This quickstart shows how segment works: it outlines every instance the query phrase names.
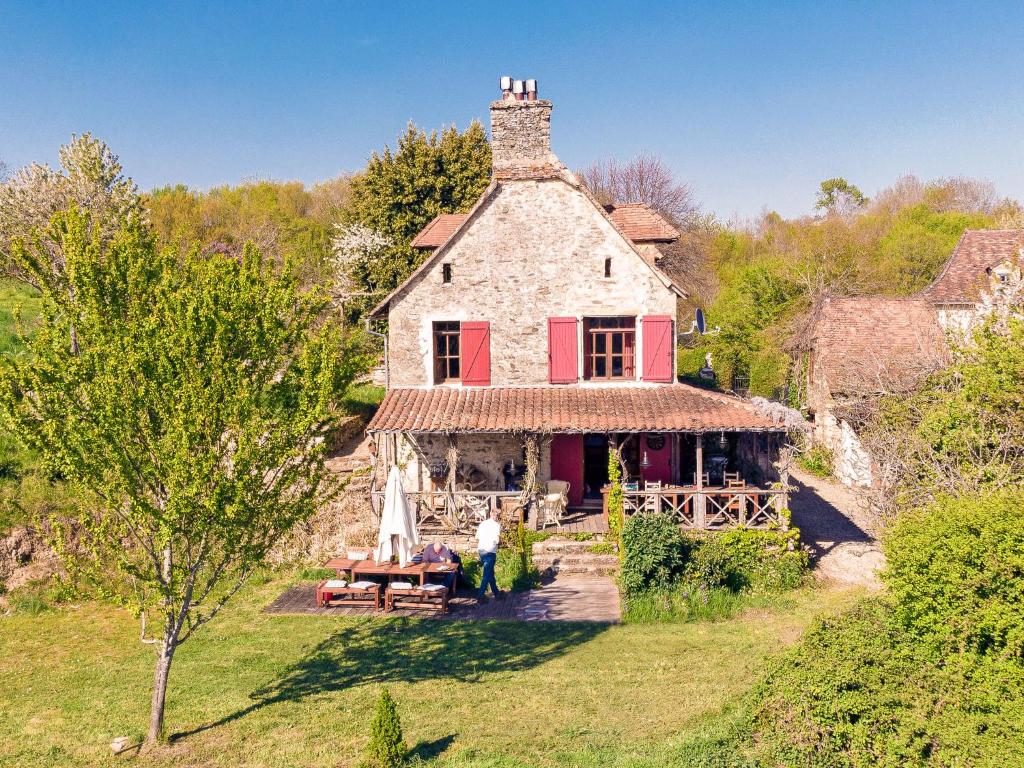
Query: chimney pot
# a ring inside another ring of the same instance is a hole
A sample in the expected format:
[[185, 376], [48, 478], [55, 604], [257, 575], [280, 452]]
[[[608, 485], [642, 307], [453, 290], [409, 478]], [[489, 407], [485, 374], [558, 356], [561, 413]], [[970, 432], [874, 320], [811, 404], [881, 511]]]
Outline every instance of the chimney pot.
[[514, 80], [512, 91], [515, 96], [516, 100], [523, 101], [525, 94], [525, 84], [523, 80]]
[[536, 101], [538, 96], [537, 79], [529, 79], [525, 81], [525, 88], [527, 100], [532, 101]]

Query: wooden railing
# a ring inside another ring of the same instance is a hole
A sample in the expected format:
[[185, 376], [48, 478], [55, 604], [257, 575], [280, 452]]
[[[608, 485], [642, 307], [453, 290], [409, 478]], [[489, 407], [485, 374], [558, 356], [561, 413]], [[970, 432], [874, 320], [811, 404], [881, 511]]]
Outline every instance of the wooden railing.
[[[491, 510], [499, 509], [505, 515], [525, 515], [520, 492], [514, 491], [454, 491], [449, 494], [443, 491], [406, 492], [406, 496], [414, 507], [416, 526], [439, 528], [452, 533], [471, 533], [479, 522], [487, 518]], [[371, 491], [371, 500], [375, 514], [379, 518], [383, 507], [384, 491]]]
[[744, 527], [764, 528], [774, 526], [786, 527], [787, 521], [783, 511], [787, 505], [787, 494], [781, 489], [748, 488], [733, 489], [677, 489], [669, 488], [654, 490], [624, 491], [624, 512], [626, 516], [646, 512], [659, 512], [671, 516], [685, 529], [710, 530]]

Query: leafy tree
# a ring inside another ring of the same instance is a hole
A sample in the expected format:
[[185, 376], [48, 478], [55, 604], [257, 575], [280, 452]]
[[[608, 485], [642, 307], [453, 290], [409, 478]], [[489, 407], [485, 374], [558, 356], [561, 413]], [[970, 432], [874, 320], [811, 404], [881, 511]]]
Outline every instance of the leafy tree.
[[[90, 216], [73, 207], [55, 216], [51, 226], [65, 260], [68, 291], [54, 290], [45, 278], [47, 252], [15, 245], [17, 265], [42, 286], [43, 322], [26, 344], [30, 355], [5, 359], [0, 374], [3, 412], [20, 436], [78, 489], [84, 510], [76, 521], [53, 520], [57, 548], [68, 560], [70, 571], [107, 596], [137, 610], [157, 649], [148, 744], [161, 737], [169, 672], [177, 648], [212, 618], [261, 563], [270, 546], [334, 490], [324, 465], [326, 435], [335, 422], [336, 404], [364, 361], [348, 353], [338, 326], [323, 317], [323, 295], [300, 291], [293, 276], [271, 268], [251, 245], [237, 257], [191, 251], [182, 258], [170, 248], [159, 252], [141, 226], [124, 227], [109, 240]], [[77, 328], [77, 352], [67, 343], [70, 326]]]
[[819, 210], [824, 210], [830, 213], [848, 214], [862, 207], [867, 203], [867, 199], [858, 187], [842, 177], [833, 177], [821, 182], [816, 201], [815, 208]]
[[428, 135], [410, 123], [399, 138], [395, 152], [387, 147], [380, 153], [374, 153], [364, 170], [353, 178], [351, 205], [342, 218], [345, 225], [360, 224], [392, 244], [368, 258], [356, 259], [351, 266], [351, 277], [363, 297], [355, 309], [366, 310], [400, 284], [420, 262], [423, 256], [408, 245], [416, 234], [438, 214], [468, 211], [487, 187], [491, 164], [491, 152], [482, 126], [475, 120], [465, 132], [460, 133], [455, 126]]
[[397, 768], [404, 763], [408, 754], [408, 748], [404, 741], [401, 724], [396, 705], [388, 690], [385, 686], [381, 691], [378, 700], [374, 719], [371, 726], [371, 740], [368, 746], [366, 758], [363, 763], [364, 768]]

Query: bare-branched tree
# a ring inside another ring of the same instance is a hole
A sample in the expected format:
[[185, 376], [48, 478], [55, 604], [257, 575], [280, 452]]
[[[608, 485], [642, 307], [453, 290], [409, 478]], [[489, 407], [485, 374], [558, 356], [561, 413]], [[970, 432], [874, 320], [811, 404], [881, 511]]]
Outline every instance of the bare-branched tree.
[[596, 162], [576, 174], [601, 204], [644, 203], [660, 213], [677, 226], [686, 228], [700, 219], [700, 208], [689, 185], [678, 180], [673, 172], [660, 157], [647, 153], [642, 153], [625, 162], [621, 162], [613, 158]]

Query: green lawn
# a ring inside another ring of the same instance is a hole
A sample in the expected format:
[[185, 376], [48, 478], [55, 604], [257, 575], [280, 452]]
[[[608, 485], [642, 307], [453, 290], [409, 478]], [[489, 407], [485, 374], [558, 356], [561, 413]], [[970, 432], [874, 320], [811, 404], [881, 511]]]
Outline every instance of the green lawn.
[[[808, 588], [791, 593], [774, 608], [749, 611], [732, 620], [700, 624], [597, 626], [268, 616], [260, 611], [287, 583], [280, 579], [248, 589], [218, 620], [181, 649], [173, 667], [168, 717], [173, 743], [133, 765], [298, 766], [355, 766], [366, 742], [379, 685], [387, 682], [398, 703], [406, 737], [424, 763], [455, 766], [658, 765], [670, 764], [679, 744], [722, 719], [721, 710], [752, 684], [765, 656], [796, 640], [814, 616], [851, 604], [856, 592]], [[0, 617], [0, 764], [13, 766], [102, 765], [114, 763], [107, 746], [113, 736], [140, 733], [146, 721], [151, 673], [151, 650], [137, 641], [138, 625], [127, 613], [93, 603], [39, 614]]]
[[21, 283], [8, 279], [0, 279], [0, 353], [16, 352], [23, 349], [18, 334], [16, 314], [20, 314], [20, 323], [29, 330], [41, 311], [41, 299], [38, 292]]

